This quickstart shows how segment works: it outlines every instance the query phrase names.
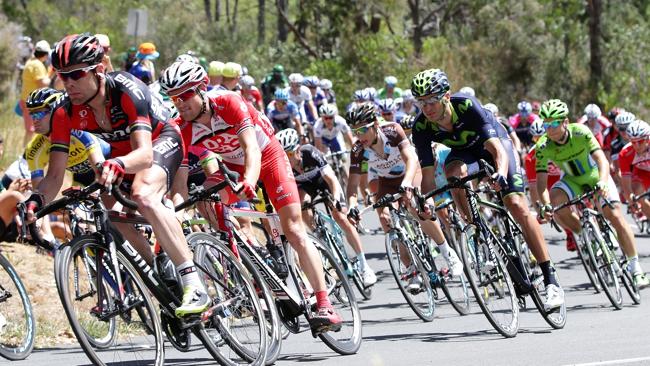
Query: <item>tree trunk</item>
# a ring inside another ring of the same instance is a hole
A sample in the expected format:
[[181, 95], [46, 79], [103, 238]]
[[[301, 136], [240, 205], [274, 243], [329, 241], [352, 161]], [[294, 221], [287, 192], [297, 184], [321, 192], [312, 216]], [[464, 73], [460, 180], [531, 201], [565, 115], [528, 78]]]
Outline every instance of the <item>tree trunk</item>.
[[258, 35], [258, 39], [257, 41], [258, 45], [262, 45], [264, 43], [265, 37], [265, 0], [258, 0], [258, 22], [257, 27]]
[[[288, 38], [288, 28], [282, 16], [278, 16], [278, 22], [277, 26], [278, 32], [278, 40], [281, 42], [286, 42]], [[288, 0], [276, 0], [277, 4], [278, 12], [283, 13], [288, 15]]]
[[204, 8], [206, 17], [209, 24], [212, 20], [211, 9], [211, 5], [210, 0], [204, 0]]
[[233, 10], [232, 15], [232, 19], [231, 34], [235, 35], [237, 26], [238, 6], [238, 1], [240, 0], [234, 0]]
[[419, 6], [420, 0], [409, 0], [408, 3], [410, 11], [411, 20], [413, 24], [412, 35], [412, 40], [416, 57], [419, 57], [422, 49], [423, 43], [422, 38], [423, 36], [422, 31], [422, 27], [420, 23], [420, 19]]
[[592, 101], [597, 101], [599, 86], [603, 79], [603, 69], [601, 48], [600, 46], [602, 34], [601, 24], [602, 6], [601, 0], [588, 0], [587, 4], [589, 17], [589, 30], [590, 52], [590, 96]]
[[226, 0], [226, 23], [229, 27], [231, 23], [230, 3], [230, 1], [228, 0]]
[[221, 17], [221, 0], [215, 0], [215, 22], [219, 22]]

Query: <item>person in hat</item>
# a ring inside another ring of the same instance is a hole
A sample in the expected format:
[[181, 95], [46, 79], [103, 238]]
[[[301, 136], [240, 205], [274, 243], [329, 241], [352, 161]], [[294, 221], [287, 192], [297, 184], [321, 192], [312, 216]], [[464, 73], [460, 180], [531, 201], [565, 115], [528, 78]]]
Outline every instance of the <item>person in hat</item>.
[[35, 90], [40, 88], [49, 86], [50, 80], [45, 63], [48, 58], [51, 49], [49, 43], [44, 40], [40, 40], [35, 45], [33, 55], [26, 63], [21, 75], [22, 79], [22, 86], [20, 102], [20, 107], [22, 111], [22, 116], [25, 130], [25, 134], [23, 142], [23, 146], [29, 142], [33, 136], [34, 130], [33, 121], [26, 107], [26, 100], [30, 93]]
[[157, 59], [160, 56], [158, 51], [156, 51], [156, 46], [150, 42], [146, 42], [139, 45], [136, 55], [136, 61], [129, 70], [130, 73], [138, 78], [148, 85], [152, 83], [155, 79], [155, 69], [153, 61]]
[[224, 63], [220, 61], [211, 61], [209, 64], [208, 71], [209, 80], [208, 91], [214, 88], [218, 88], [222, 84]]
[[133, 65], [137, 60], [136, 57], [137, 51], [138, 51], [136, 47], [133, 46], [129, 48], [125, 54], [123, 54], [123, 60], [122, 58], [123, 63], [122, 70], [128, 72]]
[[222, 72], [223, 77], [221, 86], [227, 90], [235, 91], [240, 89], [239, 80], [242, 74], [242, 67], [240, 64], [233, 62], [227, 62], [224, 66]]
[[95, 36], [99, 41], [100, 45], [104, 48], [104, 57], [101, 63], [104, 65], [106, 72], [113, 72], [114, 70], [111, 60], [110, 55], [111, 49], [112, 51], [109, 37], [105, 34], [96, 34]]

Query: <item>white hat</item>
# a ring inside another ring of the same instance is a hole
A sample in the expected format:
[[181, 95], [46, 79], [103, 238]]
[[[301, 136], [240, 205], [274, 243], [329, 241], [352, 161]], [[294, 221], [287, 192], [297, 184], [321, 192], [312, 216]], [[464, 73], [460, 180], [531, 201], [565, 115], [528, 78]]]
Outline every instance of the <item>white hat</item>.
[[49, 43], [45, 40], [39, 40], [35, 45], [35, 51], [44, 52], [45, 52], [49, 53], [51, 50]]
[[95, 36], [98, 40], [100, 44], [104, 49], [106, 52], [106, 48], [109, 48], [110, 46], [110, 41], [109, 37], [105, 34], [96, 34]]

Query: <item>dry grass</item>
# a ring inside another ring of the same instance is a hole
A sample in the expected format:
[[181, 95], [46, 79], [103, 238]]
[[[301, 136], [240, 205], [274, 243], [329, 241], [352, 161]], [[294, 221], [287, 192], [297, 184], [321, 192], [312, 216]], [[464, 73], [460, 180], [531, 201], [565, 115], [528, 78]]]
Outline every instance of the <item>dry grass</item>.
[[36, 253], [35, 247], [16, 243], [1, 243], [0, 248], [15, 268], [24, 283], [31, 300], [36, 320], [36, 348], [50, 347], [55, 345], [77, 343], [72, 332], [57, 292], [53, 272], [53, 258], [46, 255]]
[[4, 154], [0, 160], [0, 170], [4, 171], [24, 150], [23, 140], [25, 132], [24, 130], [22, 118], [18, 116], [14, 113], [14, 103], [6, 101], [0, 104], [0, 136], [2, 136], [4, 140]]

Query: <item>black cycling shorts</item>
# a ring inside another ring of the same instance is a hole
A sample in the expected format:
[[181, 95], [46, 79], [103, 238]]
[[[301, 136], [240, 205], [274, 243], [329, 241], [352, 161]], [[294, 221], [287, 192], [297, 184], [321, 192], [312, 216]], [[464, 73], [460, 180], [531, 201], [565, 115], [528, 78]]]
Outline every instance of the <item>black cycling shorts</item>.
[[16, 242], [18, 238], [19, 234], [16, 222], [12, 221], [8, 226], [4, 221], [5, 220], [0, 219], [0, 242]]
[[153, 164], [161, 167], [166, 172], [167, 178], [167, 189], [171, 188], [175, 175], [179, 168], [183, 159], [184, 154], [182, 137], [176, 125], [168, 123], [163, 126], [163, 127], [158, 137], [154, 140], [152, 145], [153, 151]]
[[272, 122], [274, 128], [276, 133], [282, 130], [291, 128], [291, 129], [295, 128], [295, 124], [292, 118], [286, 118], [288, 119], [281, 120], [273, 119]]

